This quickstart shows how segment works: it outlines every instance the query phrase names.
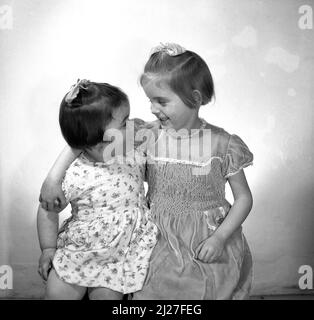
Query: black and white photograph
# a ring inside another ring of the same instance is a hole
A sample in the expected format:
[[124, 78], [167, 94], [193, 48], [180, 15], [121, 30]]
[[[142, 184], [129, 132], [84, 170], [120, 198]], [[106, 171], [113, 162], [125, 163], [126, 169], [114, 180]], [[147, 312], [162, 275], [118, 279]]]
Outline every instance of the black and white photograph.
[[[134, 313], [140, 317], [155, 315], [204, 315], [203, 302], [211, 300], [314, 300], [314, 169], [313, 127], [314, 113], [314, 57], [313, 0], [44, 0], [0, 0], [0, 300], [115, 300], [115, 306], [108, 312], [117, 317]], [[156, 305], [154, 310], [144, 307], [145, 301]], [[130, 303], [144, 308], [129, 309]]]

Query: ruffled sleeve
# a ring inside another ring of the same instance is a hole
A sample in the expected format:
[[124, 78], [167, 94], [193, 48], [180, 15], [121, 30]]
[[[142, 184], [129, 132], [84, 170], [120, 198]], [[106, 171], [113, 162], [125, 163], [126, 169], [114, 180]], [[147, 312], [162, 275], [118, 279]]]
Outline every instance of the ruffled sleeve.
[[69, 167], [66, 171], [62, 183], [62, 188], [65, 198], [67, 202], [68, 203], [77, 197], [82, 191], [81, 192], [81, 187], [83, 188], [84, 181], [83, 183], [79, 178], [83, 176], [82, 171], [82, 165], [80, 160], [83, 156], [84, 155], [80, 155]]
[[253, 164], [253, 155], [247, 146], [242, 140], [241, 138], [236, 135], [231, 135], [228, 144], [227, 150], [222, 166], [222, 171], [223, 175], [226, 179], [242, 170], [244, 168], [248, 166]]

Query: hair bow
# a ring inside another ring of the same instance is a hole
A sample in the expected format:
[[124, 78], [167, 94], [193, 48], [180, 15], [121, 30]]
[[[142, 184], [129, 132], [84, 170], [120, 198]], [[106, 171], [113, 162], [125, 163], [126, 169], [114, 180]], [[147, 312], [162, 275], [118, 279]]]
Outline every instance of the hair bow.
[[164, 52], [171, 56], [176, 56], [185, 52], [186, 52], [186, 49], [183, 47], [177, 44], [173, 43], [164, 43], [166, 44], [160, 43], [160, 45], [153, 48], [151, 52], [151, 55], [157, 52]]
[[81, 88], [82, 89], [87, 89], [87, 85], [90, 81], [85, 79], [79, 80], [81, 79], [78, 79], [76, 84], [72, 85], [71, 89], [70, 90], [67, 94], [65, 98], [65, 100], [67, 103], [71, 103], [77, 96]]

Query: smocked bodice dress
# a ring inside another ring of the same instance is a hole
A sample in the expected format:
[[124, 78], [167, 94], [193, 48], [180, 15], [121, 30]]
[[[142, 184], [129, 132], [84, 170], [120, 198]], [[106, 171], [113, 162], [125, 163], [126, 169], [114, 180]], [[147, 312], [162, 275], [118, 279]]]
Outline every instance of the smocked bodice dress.
[[[190, 148], [190, 152], [184, 155], [176, 153], [177, 137], [162, 130], [157, 141], [149, 144], [148, 151], [147, 177], [149, 186], [148, 195], [153, 222], [158, 226], [160, 233], [157, 245], [153, 251], [146, 280], [142, 290], [134, 294], [134, 299], [242, 299], [247, 297], [251, 286], [252, 268], [252, 261], [248, 245], [240, 227], [226, 242], [223, 254], [215, 263], [205, 263], [195, 258], [195, 249], [205, 239], [211, 236], [223, 221], [231, 206], [225, 198], [225, 184], [228, 178], [252, 163], [253, 156], [246, 145], [238, 136], [229, 134], [224, 130], [206, 123], [203, 119], [204, 129], [199, 133], [188, 136], [189, 141], [186, 148]], [[198, 151], [199, 136], [202, 136], [203, 152]], [[180, 143], [187, 143], [183, 137]]]

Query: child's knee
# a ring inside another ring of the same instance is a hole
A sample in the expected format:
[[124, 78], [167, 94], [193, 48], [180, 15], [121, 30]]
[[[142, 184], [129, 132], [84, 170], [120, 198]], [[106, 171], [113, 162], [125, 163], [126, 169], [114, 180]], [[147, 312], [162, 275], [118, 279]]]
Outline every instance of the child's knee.
[[60, 281], [61, 281], [56, 275], [56, 273], [54, 269], [51, 269], [48, 275], [48, 277], [45, 290], [45, 295], [44, 299], [47, 300], [53, 300], [58, 299], [58, 298], [60, 295], [60, 289], [58, 283]]
[[82, 299], [86, 291], [86, 288], [73, 285], [70, 284], [65, 282], [58, 277], [54, 269], [52, 269], [49, 274], [47, 282], [45, 296], [45, 300], [78, 300]]
[[102, 288], [89, 288], [88, 294], [90, 300], [122, 300], [123, 296], [123, 294], [119, 292], [111, 290], [112, 289]]
[[58, 289], [51, 285], [47, 285], [45, 293], [45, 295], [44, 299], [47, 300], [57, 300], [62, 299], [62, 295], [60, 291]]

